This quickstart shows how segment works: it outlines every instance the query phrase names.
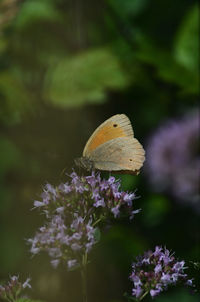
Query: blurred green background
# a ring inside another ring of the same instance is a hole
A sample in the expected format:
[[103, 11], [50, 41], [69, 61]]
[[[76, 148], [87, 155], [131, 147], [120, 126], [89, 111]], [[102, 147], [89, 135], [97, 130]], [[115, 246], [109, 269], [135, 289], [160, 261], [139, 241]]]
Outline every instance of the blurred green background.
[[[73, 159], [81, 155], [85, 142], [99, 124], [114, 114], [119, 113], [126, 113], [132, 122], [136, 136], [145, 147], [150, 136], [164, 121], [181, 116], [197, 107], [198, 88], [198, 23], [199, 15], [196, 1], [191, 0], [51, 0], [0, 0], [0, 246], [0, 280], [6, 280], [9, 275], [18, 274], [24, 278], [31, 275], [33, 289], [29, 294], [34, 298], [46, 301], [74, 302], [81, 301], [81, 283], [78, 271], [68, 272], [63, 267], [56, 270], [50, 267], [49, 259], [46, 254], [31, 258], [25, 239], [33, 236], [36, 229], [42, 224], [43, 218], [35, 211], [30, 210], [33, 206], [33, 200], [38, 199], [43, 185], [47, 182], [56, 184], [65, 179], [63, 168], [69, 173], [74, 165]], [[121, 220], [103, 234], [101, 241], [92, 252], [88, 275], [89, 302], [123, 302], [123, 292], [130, 292], [131, 288], [128, 278], [131, 270], [131, 263], [136, 255], [158, 244], [166, 245], [168, 249], [174, 250], [180, 259], [200, 261], [200, 214], [190, 206], [176, 201], [169, 193], [155, 193], [143, 171], [139, 176], [122, 176], [123, 189], [133, 191], [137, 188], [137, 195], [142, 196], [136, 202], [136, 208], [143, 208], [133, 221]], [[194, 302], [199, 301], [198, 295], [191, 296], [187, 290], [177, 288], [162, 295], [155, 301], [164, 302], [173, 301]], [[190, 273], [197, 277], [197, 284], [200, 284], [200, 271], [191, 269]]]

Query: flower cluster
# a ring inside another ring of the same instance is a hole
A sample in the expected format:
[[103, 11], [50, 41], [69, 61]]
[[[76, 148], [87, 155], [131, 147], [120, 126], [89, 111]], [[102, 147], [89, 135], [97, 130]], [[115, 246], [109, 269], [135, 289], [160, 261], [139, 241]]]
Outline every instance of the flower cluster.
[[110, 176], [107, 180], [101, 179], [100, 174], [92, 172], [90, 176], [80, 176], [74, 171], [70, 176], [70, 182], [62, 183], [57, 188], [47, 183], [42, 194], [42, 201], [34, 201], [34, 207], [42, 210], [46, 217], [46, 221], [44, 226], [40, 227], [34, 238], [27, 240], [31, 245], [31, 253], [36, 254], [43, 250], [47, 252], [52, 259], [51, 263], [55, 267], [63, 260], [69, 269], [82, 264], [83, 256], [89, 252], [98, 239], [99, 231], [96, 226], [102, 221], [109, 217], [118, 217], [123, 213], [132, 218], [139, 210], [133, 211], [132, 202], [136, 197], [134, 193], [123, 192], [119, 191], [120, 186], [120, 182], [116, 181], [114, 177]]
[[21, 283], [19, 280], [19, 276], [13, 276], [9, 279], [11, 280], [5, 285], [4, 286], [0, 285], [0, 299], [6, 301], [11, 301], [13, 302], [17, 300], [20, 296], [23, 290], [24, 289], [28, 287], [28, 288], [32, 288], [31, 287], [30, 283], [29, 285], [30, 279], [29, 277], [24, 283]]
[[132, 264], [132, 272], [130, 278], [133, 283], [132, 296], [133, 296], [140, 301], [142, 297], [146, 296], [149, 293], [151, 297], [155, 297], [163, 291], [167, 289], [169, 285], [175, 285], [178, 283], [191, 286], [193, 285], [192, 280], [188, 278], [187, 274], [185, 272], [186, 267], [184, 261], [177, 261], [174, 256], [170, 254], [168, 249], [156, 246], [154, 252], [150, 251], [146, 252], [143, 256], [138, 257], [136, 262]]
[[200, 211], [200, 196], [199, 192], [200, 164], [200, 156], [198, 148], [199, 146], [199, 134], [200, 124], [199, 111], [194, 111], [181, 119], [169, 121], [158, 129], [150, 139], [147, 148], [147, 159], [145, 169], [153, 188], [158, 191], [167, 191], [169, 192], [180, 201], [189, 203], [191, 205], [196, 209]]

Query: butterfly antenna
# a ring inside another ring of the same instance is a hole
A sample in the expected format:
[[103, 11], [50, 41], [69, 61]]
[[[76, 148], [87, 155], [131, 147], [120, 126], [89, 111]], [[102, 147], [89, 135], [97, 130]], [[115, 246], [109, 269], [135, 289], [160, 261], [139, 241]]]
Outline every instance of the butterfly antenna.
[[78, 169], [78, 173], [80, 176], [81, 170], [81, 168], [79, 164]]
[[78, 169], [78, 174], [82, 173], [81, 172], [81, 166], [79, 162], [79, 159], [75, 158], [74, 161], [76, 169]]

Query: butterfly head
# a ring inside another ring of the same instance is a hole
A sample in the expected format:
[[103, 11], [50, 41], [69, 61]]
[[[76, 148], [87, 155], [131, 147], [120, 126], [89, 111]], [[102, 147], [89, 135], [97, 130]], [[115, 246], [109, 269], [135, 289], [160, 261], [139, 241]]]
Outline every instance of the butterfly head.
[[93, 162], [89, 159], [85, 157], [81, 157], [76, 159], [75, 158], [75, 163], [77, 166], [82, 168], [88, 171], [89, 171], [93, 170], [94, 166], [93, 167]]

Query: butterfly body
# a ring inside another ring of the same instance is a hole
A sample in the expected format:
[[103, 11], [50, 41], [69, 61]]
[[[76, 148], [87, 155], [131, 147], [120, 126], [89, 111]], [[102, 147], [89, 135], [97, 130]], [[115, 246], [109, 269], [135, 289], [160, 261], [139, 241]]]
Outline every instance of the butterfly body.
[[89, 139], [83, 151], [83, 157], [77, 160], [76, 159], [76, 163], [87, 170], [91, 170], [94, 169], [98, 170], [109, 171], [132, 174], [138, 174], [139, 171], [144, 161], [144, 156], [145, 152], [142, 146], [134, 136], [133, 130], [130, 121], [126, 115], [122, 114], [117, 114], [107, 120], [98, 127]]
[[75, 160], [75, 164], [88, 171], [94, 170], [95, 169], [94, 167], [94, 163], [89, 159], [85, 157], [79, 157], [81, 158], [76, 158]]

